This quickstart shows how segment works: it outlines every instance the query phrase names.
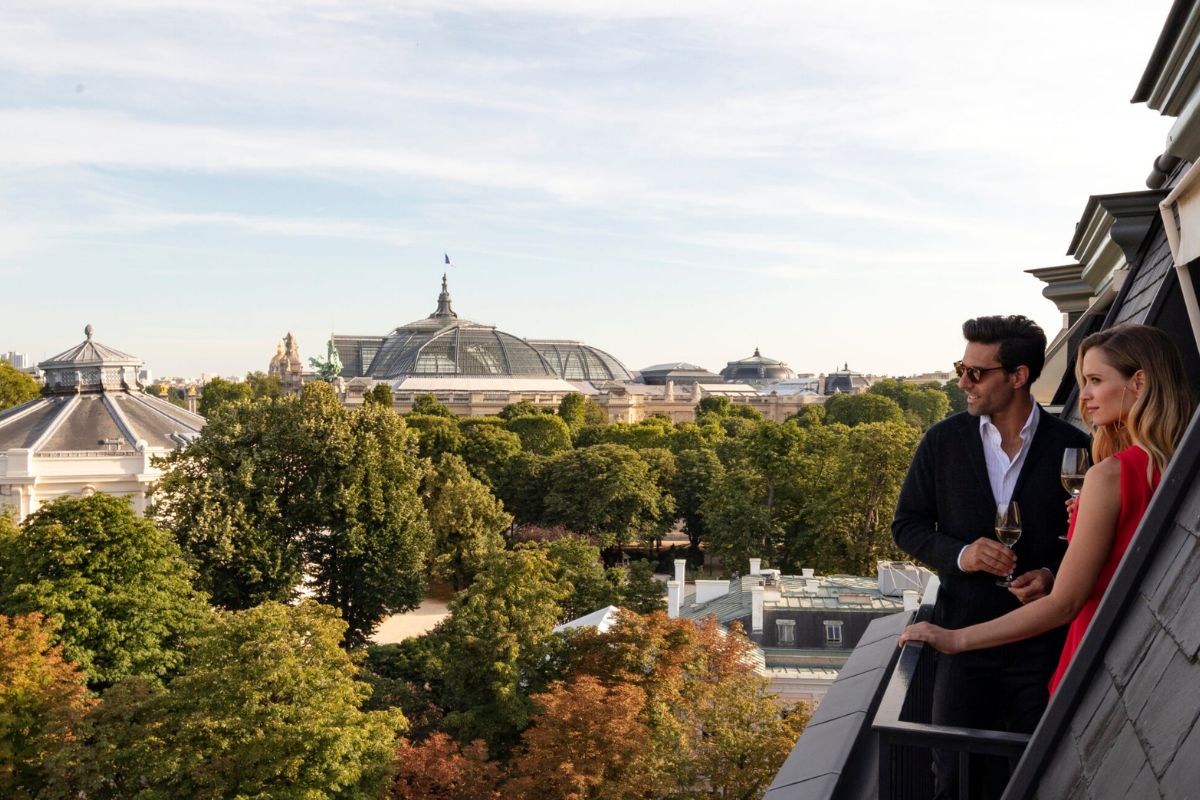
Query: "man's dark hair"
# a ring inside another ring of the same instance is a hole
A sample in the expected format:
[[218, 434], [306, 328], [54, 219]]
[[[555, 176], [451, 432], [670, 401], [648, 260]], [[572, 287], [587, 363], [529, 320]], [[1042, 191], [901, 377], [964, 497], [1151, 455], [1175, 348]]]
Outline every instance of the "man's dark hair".
[[980, 344], [999, 344], [998, 359], [1005, 371], [1010, 373], [1023, 364], [1029, 371], [1030, 385], [1040, 376], [1044, 363], [1047, 340], [1044, 332], [1036, 323], [1022, 315], [998, 315], [970, 319], [963, 323], [962, 332], [967, 341]]

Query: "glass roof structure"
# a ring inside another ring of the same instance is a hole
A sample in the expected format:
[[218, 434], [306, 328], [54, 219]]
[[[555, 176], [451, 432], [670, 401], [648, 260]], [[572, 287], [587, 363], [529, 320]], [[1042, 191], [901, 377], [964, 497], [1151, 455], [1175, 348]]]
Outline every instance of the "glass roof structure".
[[632, 375], [622, 363], [605, 351], [579, 342], [562, 340], [526, 340], [551, 366], [559, 377], [569, 381], [588, 381], [592, 382], [615, 381], [628, 382], [633, 380]]

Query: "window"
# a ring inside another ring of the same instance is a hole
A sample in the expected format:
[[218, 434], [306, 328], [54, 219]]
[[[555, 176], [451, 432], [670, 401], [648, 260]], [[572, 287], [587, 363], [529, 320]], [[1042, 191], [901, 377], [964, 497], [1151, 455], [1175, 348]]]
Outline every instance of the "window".
[[778, 645], [795, 645], [795, 620], [780, 619], [776, 620], [777, 640]]
[[831, 621], [827, 620], [824, 622], [826, 639], [827, 644], [841, 644], [843, 640], [842, 635], [843, 622], [839, 621]]

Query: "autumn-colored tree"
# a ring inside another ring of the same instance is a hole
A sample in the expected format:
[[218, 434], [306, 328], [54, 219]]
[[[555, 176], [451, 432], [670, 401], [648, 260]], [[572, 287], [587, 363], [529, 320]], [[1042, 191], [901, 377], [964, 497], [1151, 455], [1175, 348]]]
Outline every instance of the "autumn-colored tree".
[[396, 755], [395, 772], [392, 782], [383, 795], [384, 800], [491, 800], [500, 796], [498, 792], [502, 771], [497, 763], [489, 760], [486, 744], [479, 739], [463, 747], [445, 733], [437, 732], [419, 744], [402, 740]]
[[[571, 640], [566, 669], [576, 680], [587, 674], [611, 684], [622, 683], [641, 688], [646, 698], [640, 718], [649, 729], [648, 758], [643, 762], [644, 782], [655, 789], [654, 797], [697, 798], [712, 796], [746, 798], [759, 798], [795, 742], [803, 717], [797, 717], [767, 692], [767, 680], [754, 673], [750, 653], [752, 646], [736, 623], [726, 632], [711, 617], [700, 625], [684, 619], [669, 619], [662, 612], [648, 615], [622, 613], [608, 632], [582, 631]], [[727, 741], [740, 721], [743, 740], [732, 746]], [[735, 723], [721, 716], [727, 708]], [[729, 746], [711, 744], [717, 738]]]
[[91, 704], [85, 685], [85, 676], [77, 666], [64, 659], [61, 647], [53, 644], [54, 624], [40, 613], [11, 618], [0, 616], [0, 796], [17, 800], [35, 797], [45, 784], [44, 763], [47, 754], [71, 738], [83, 714]]
[[510, 765], [510, 779], [504, 784], [504, 794], [521, 800], [622, 800], [655, 796], [655, 787], [647, 781], [647, 763], [651, 749], [650, 731], [643, 718], [646, 695], [641, 687], [628, 683], [607, 685], [595, 676], [583, 675], [569, 682], [555, 682], [549, 691], [533, 697], [539, 711], [531, 726], [523, 733], [521, 744]]

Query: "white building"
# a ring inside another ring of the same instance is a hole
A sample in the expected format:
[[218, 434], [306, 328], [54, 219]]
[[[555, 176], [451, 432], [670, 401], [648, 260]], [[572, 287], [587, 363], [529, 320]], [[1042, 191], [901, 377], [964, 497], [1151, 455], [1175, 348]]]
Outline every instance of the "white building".
[[143, 514], [147, 489], [162, 473], [150, 463], [154, 456], [163, 455], [192, 441], [204, 425], [204, 419], [145, 393], [137, 377], [143, 361], [92, 340], [92, 326], [86, 326], [84, 342], [38, 365], [46, 377], [41, 397], [0, 413], [0, 507], [8, 506], [20, 522], [43, 504], [61, 496], [88, 496], [98, 491], [131, 498], [136, 511]]

